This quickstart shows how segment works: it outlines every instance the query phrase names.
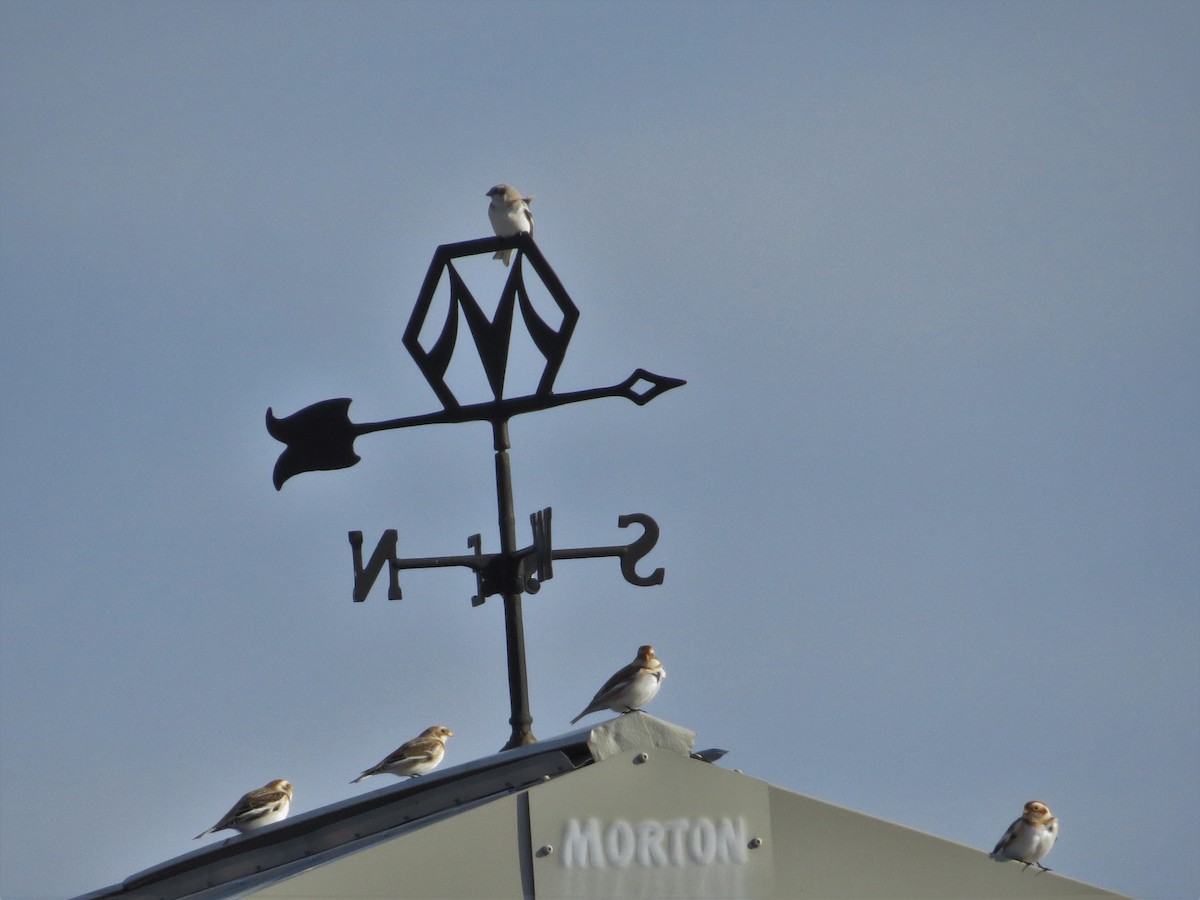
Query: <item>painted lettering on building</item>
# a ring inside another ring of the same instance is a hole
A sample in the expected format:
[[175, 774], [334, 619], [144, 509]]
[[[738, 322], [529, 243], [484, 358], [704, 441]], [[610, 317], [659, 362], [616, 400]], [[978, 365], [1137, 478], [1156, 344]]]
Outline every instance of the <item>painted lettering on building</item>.
[[597, 818], [567, 820], [563, 832], [561, 860], [564, 867], [587, 869], [700, 865], [706, 866], [721, 863], [746, 863], [748, 858], [747, 825], [742, 817], [701, 818], [661, 821], [649, 819], [634, 822], [616, 819], [606, 824]]

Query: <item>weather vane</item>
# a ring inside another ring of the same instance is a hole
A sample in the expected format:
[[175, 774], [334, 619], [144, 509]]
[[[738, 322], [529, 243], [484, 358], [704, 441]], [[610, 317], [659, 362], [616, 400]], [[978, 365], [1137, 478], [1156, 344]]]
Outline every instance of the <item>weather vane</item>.
[[[354, 570], [353, 601], [363, 602], [387, 564], [389, 601], [403, 599], [398, 575], [403, 569], [460, 566], [473, 570], [477, 589], [471, 605], [482, 605], [489, 596], [501, 595], [504, 604], [512, 734], [503, 750], [533, 743], [525, 658], [521, 593], [535, 593], [552, 577], [554, 560], [618, 556], [624, 579], [639, 587], [663, 583], [662, 567], [643, 577], [635, 568], [658, 541], [658, 525], [644, 513], [619, 516], [618, 526], [641, 525], [642, 534], [626, 545], [561, 549], [552, 546], [552, 510], [548, 507], [531, 514], [532, 544], [518, 549], [511, 481], [508, 422], [513, 416], [603, 397], [623, 397], [641, 405], [687, 382], [638, 369], [618, 385], [556, 394], [553, 389], [580, 312], [528, 233], [507, 237], [488, 238], [438, 246], [403, 337], [403, 343], [443, 406], [440, 411], [379, 422], [355, 423], [349, 417], [350, 398], [323, 400], [282, 419], [267, 410], [266, 427], [272, 436], [286, 445], [275, 464], [273, 478], [277, 491], [288, 478], [304, 472], [348, 468], [361, 460], [354, 450], [354, 439], [368, 433], [428, 424], [485, 421], [492, 423], [500, 545], [499, 552], [484, 554], [481, 534], [472, 535], [466, 543], [472, 554], [404, 559], [397, 555], [398, 531], [386, 529], [364, 566], [362, 531], [350, 531]], [[513, 249], [520, 251], [504, 285], [494, 317], [487, 318], [453, 263], [460, 258]], [[462, 405], [445, 380], [456, 347], [460, 318], [466, 321], [494, 399]], [[506, 398], [504, 391], [514, 313], [519, 309], [526, 330], [546, 363], [534, 393]], [[545, 321], [530, 304], [522, 261], [527, 260], [564, 317], [557, 329]], [[428, 349], [419, 338], [442, 280], [449, 284], [449, 311], [439, 334]]]

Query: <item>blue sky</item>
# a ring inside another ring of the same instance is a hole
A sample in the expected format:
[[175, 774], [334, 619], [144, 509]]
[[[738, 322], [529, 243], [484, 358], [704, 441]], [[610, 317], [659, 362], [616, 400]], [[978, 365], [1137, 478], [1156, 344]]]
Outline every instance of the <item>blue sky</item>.
[[[298, 813], [368, 790], [347, 781], [435, 721], [454, 729], [447, 759], [459, 763], [495, 752], [509, 735], [500, 603], [472, 610], [466, 572], [412, 573], [402, 602], [352, 603], [348, 531], [396, 528], [408, 556], [465, 552], [470, 533], [496, 546], [490, 431], [483, 425], [438, 426], [360, 438], [358, 466], [270, 485], [277, 445], [262, 418], [345, 395], [358, 422], [431, 412], [439, 405], [399, 341], [436, 245], [488, 236], [485, 190], [505, 180], [536, 196], [537, 241], [582, 312], [557, 389], [613, 385], [639, 366], [689, 382], [645, 407], [603, 400], [514, 419], [512, 463], [518, 520], [549, 504], [559, 546], [624, 543], [619, 514], [650, 513], [663, 533], [646, 566], [667, 568], [662, 587], [630, 587], [611, 560], [567, 562], [524, 608], [535, 734], [554, 736], [641, 642], [655, 644], [670, 676], [650, 711], [731, 752], [724, 763], [781, 786], [988, 850], [1027, 799], [1044, 799], [1064, 823], [1049, 864], [1062, 874], [1144, 897], [1200, 896], [1200, 202], [1200, 7], [1186, 3], [485, 3], [0, 3], [0, 618], [0, 896], [54, 898], [106, 885], [185, 851], [241, 792], [281, 776], [295, 782]], [[517, 353], [509, 378], [535, 380], [534, 362]], [[465, 395], [482, 383], [466, 363], [454, 370]]]

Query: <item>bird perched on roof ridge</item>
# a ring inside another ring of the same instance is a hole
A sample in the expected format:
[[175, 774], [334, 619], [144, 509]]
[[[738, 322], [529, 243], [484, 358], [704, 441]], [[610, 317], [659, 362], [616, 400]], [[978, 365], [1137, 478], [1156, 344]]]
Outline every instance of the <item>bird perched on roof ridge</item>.
[[419, 736], [406, 742], [374, 766], [364, 771], [350, 783], [353, 784], [373, 775], [380, 774], [391, 774], [401, 777], [414, 777], [426, 774], [438, 766], [443, 759], [446, 739], [453, 736], [453, 732], [445, 726], [435, 725], [424, 730]]
[[624, 713], [640, 709], [656, 695], [665, 676], [665, 669], [657, 658], [651, 645], [641, 645], [633, 662], [625, 666], [611, 677], [597, 693], [585, 709], [571, 721], [572, 725], [590, 713], [606, 709]]
[[213, 826], [193, 838], [198, 839], [208, 834], [225, 829], [232, 829], [243, 832], [259, 828], [283, 820], [288, 815], [293, 794], [293, 785], [286, 780], [276, 779], [262, 787], [244, 794], [224, 816]]
[[1045, 857], [1055, 843], [1059, 830], [1058, 821], [1043, 802], [1034, 800], [1025, 804], [1022, 816], [1013, 822], [989, 856], [996, 861], [1014, 860], [1024, 863], [1026, 869], [1032, 864], [1036, 864], [1042, 871], [1051, 871], [1039, 861]]
[[[489, 219], [497, 237], [512, 237], [521, 233], [533, 234], [533, 217], [528, 205], [535, 197], [522, 195], [518, 190], [503, 182], [492, 187], [486, 194], [491, 200], [488, 210]], [[509, 266], [513, 250], [505, 249], [495, 253], [492, 259], [502, 259], [505, 266]]]

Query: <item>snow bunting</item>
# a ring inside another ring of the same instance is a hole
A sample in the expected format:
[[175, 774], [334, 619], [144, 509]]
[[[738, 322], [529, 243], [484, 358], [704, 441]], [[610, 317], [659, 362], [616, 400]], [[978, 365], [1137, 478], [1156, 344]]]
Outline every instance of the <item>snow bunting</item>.
[[279, 779], [272, 781], [260, 788], [246, 793], [234, 805], [217, 823], [194, 838], [198, 839], [208, 834], [225, 829], [232, 829], [242, 832], [253, 830], [282, 820], [288, 816], [294, 786], [286, 780]]
[[[502, 182], [491, 188], [486, 194], [491, 200], [488, 210], [489, 219], [496, 235], [500, 237], [511, 237], [521, 233], [533, 234], [533, 218], [528, 204], [535, 198], [531, 196], [522, 196], [518, 190]], [[514, 250], [507, 249], [495, 252], [493, 259], [502, 259], [507, 268]]]
[[356, 783], [375, 774], [388, 774], [413, 777], [426, 774], [438, 766], [444, 756], [446, 739], [453, 736], [453, 732], [445, 726], [435, 725], [426, 729], [417, 737], [403, 744], [379, 763], [363, 772], [350, 783]]
[[639, 709], [656, 695], [666, 672], [661, 663], [655, 656], [653, 646], [642, 645], [634, 661], [617, 672], [608, 680], [585, 709], [570, 722], [574, 724], [586, 715], [605, 709], [625, 713]]
[[1046, 805], [1040, 801], [1034, 800], [1025, 804], [1023, 815], [1012, 823], [990, 855], [992, 859], [999, 861], [1014, 860], [1023, 862], [1027, 869], [1032, 863], [1045, 871], [1051, 871], [1039, 862], [1050, 851], [1058, 835], [1059, 824]]

